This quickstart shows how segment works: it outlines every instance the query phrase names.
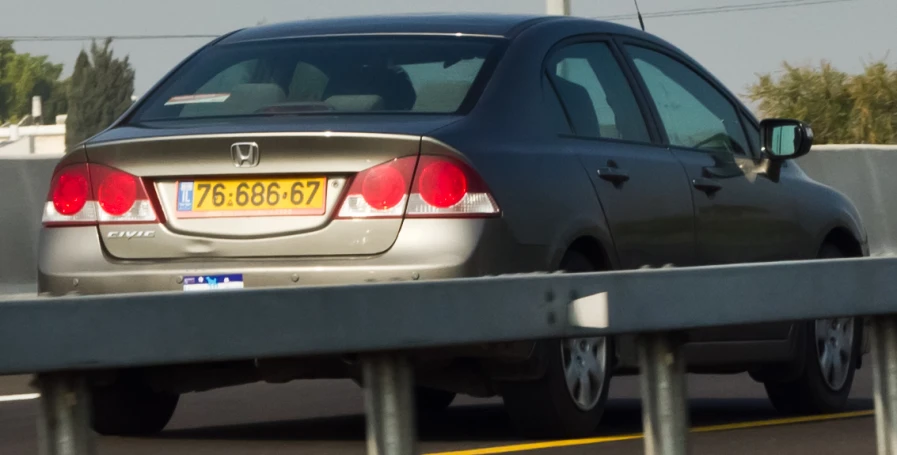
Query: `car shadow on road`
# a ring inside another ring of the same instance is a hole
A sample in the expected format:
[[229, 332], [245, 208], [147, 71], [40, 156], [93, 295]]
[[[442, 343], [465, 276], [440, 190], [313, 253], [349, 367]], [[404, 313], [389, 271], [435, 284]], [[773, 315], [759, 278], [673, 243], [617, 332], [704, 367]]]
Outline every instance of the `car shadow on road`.
[[[343, 416], [258, 423], [166, 431], [159, 435], [160, 439], [229, 440], [344, 441], [360, 441], [365, 439], [365, 424], [363, 415]], [[517, 441], [521, 439], [515, 434], [504, 408], [500, 405], [454, 406], [438, 416], [418, 418], [418, 435], [420, 440], [426, 442], [483, 441]], [[693, 399], [689, 401], [690, 418], [692, 427], [698, 427], [777, 419], [783, 416], [774, 410], [766, 399]], [[626, 435], [641, 432], [641, 411], [639, 399], [618, 399], [609, 401], [601, 426], [594, 436]], [[871, 399], [855, 399], [850, 402], [849, 410], [866, 410], [874, 408]]]

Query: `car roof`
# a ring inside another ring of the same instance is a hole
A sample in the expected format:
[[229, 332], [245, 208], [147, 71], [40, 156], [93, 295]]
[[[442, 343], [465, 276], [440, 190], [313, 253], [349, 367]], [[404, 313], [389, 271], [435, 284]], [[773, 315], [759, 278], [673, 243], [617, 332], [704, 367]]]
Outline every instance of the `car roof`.
[[220, 40], [218, 44], [228, 44], [248, 41], [329, 35], [352, 34], [388, 34], [397, 33], [420, 34], [461, 34], [512, 38], [521, 31], [540, 22], [553, 21], [574, 20], [578, 21], [587, 20], [608, 32], [631, 31], [629, 27], [602, 21], [562, 16], [499, 14], [434, 14], [412, 14], [361, 16], [295, 21], [259, 26], [238, 30]]

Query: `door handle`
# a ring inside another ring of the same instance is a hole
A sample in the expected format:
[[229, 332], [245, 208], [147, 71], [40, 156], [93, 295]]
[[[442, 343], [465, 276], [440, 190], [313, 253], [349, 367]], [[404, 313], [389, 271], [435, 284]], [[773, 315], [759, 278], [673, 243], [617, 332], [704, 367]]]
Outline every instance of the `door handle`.
[[599, 178], [613, 183], [616, 185], [620, 184], [629, 180], [630, 178], [629, 174], [625, 171], [615, 167], [606, 167], [600, 168], [597, 171]]
[[692, 181], [693, 187], [708, 194], [712, 194], [722, 189], [722, 185], [714, 180], [706, 178], [697, 178]]

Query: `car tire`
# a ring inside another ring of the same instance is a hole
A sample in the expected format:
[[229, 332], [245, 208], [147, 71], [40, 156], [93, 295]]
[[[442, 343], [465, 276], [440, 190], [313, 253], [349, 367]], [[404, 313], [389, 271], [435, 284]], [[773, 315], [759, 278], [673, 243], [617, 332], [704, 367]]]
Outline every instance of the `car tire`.
[[456, 397], [456, 393], [437, 389], [417, 386], [415, 389], [415, 404], [416, 412], [421, 416], [430, 416], [444, 411], [449, 407]]
[[[537, 348], [542, 352], [546, 368], [545, 374], [539, 380], [506, 382], [501, 385], [505, 407], [513, 424], [523, 436], [531, 438], [580, 438], [594, 434], [602, 418], [608, 394], [612, 370], [614, 348], [611, 338], [596, 338], [594, 339], [550, 340], [537, 342]], [[561, 270], [567, 272], [587, 272], [597, 270], [588, 258], [578, 252], [568, 252], [561, 264]], [[588, 363], [590, 358], [597, 363], [598, 370]], [[590, 384], [587, 391], [583, 385], [586, 381]], [[566, 380], [570, 372], [571, 381]]]
[[91, 388], [92, 406], [91, 412], [93, 430], [102, 435], [115, 436], [147, 436], [161, 432], [171, 419], [180, 397], [176, 394], [161, 393], [138, 381], [122, 379], [110, 385]]
[[[861, 351], [862, 335], [862, 320], [858, 318], [840, 318], [832, 320], [809, 321], [801, 324], [800, 328], [802, 337], [799, 355], [804, 357], [795, 361], [803, 364], [802, 371], [791, 381], [766, 381], [764, 384], [767, 394], [773, 405], [778, 411], [787, 414], [815, 414], [841, 412], [846, 406]], [[819, 259], [846, 257], [836, 246], [827, 244], [820, 249]]]

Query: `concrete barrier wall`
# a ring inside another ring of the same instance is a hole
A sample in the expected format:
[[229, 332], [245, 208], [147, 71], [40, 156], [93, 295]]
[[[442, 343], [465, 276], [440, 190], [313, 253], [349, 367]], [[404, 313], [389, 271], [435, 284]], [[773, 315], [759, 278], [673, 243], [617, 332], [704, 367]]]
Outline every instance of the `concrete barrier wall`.
[[53, 169], [60, 157], [46, 158], [16, 159], [0, 159], [0, 291], [7, 293], [21, 293], [36, 292], [36, 257], [38, 237], [43, 206], [46, 199], [49, 184]]
[[809, 154], [796, 160], [801, 169], [813, 179], [839, 190], [851, 199], [857, 207], [868, 233], [871, 254], [875, 256], [897, 254], [897, 177], [897, 145], [889, 146], [854, 145], [815, 145]]

